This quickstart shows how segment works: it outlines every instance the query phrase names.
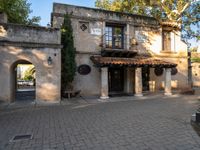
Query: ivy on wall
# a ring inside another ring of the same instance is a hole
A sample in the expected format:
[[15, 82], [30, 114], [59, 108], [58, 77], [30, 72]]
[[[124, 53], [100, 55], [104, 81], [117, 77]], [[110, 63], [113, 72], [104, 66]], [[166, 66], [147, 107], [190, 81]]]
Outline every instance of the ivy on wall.
[[69, 87], [71, 87], [71, 84], [74, 79], [75, 74], [76, 70], [75, 55], [75, 50], [76, 50], [74, 46], [73, 30], [72, 28], [71, 21], [68, 15], [66, 14], [64, 17], [64, 21], [62, 26], [61, 29], [61, 43], [63, 47], [61, 50], [62, 57], [61, 62], [62, 63], [61, 68], [61, 87], [62, 91], [67, 90], [68, 90]]

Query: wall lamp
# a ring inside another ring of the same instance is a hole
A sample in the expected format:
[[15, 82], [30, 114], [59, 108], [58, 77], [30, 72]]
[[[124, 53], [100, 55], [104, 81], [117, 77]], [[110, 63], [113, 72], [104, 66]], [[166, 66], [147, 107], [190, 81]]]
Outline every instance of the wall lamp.
[[53, 61], [51, 57], [49, 56], [47, 60], [48, 64], [48, 65], [52, 65]]

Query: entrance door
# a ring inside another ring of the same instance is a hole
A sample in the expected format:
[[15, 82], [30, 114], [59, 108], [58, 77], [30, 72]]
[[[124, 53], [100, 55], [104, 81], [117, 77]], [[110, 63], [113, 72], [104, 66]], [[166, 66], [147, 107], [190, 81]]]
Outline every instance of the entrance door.
[[149, 85], [150, 75], [149, 77], [150, 72], [150, 68], [148, 67], [143, 67], [142, 70], [142, 77], [143, 91], [149, 91]]
[[121, 68], [110, 68], [109, 71], [109, 92], [123, 92], [124, 88], [124, 70]]

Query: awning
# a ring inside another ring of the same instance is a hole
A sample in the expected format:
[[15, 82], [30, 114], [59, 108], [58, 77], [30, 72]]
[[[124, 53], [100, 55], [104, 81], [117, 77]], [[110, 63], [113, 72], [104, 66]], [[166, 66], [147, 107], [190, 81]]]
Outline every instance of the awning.
[[144, 67], [142, 66], [157, 67], [172, 68], [177, 66], [177, 64], [168, 62], [158, 59], [150, 57], [139, 57], [129, 58], [111, 57], [104, 57], [96, 55], [97, 56], [91, 56], [91, 59], [95, 65], [100, 67], [107, 66], [111, 66], [116, 65], [121, 66]]

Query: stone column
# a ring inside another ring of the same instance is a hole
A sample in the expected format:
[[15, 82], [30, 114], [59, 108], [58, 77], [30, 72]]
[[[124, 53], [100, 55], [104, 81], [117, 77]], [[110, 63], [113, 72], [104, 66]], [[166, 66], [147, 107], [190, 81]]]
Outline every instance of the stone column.
[[125, 77], [124, 84], [125, 82], [124, 87], [125, 90], [123, 90], [127, 93], [131, 93], [129, 94], [133, 93], [133, 75], [132, 68], [126, 68]]
[[103, 48], [106, 48], [106, 34], [105, 36], [106, 30], [106, 24], [104, 20], [102, 23], [102, 44]]
[[130, 30], [130, 26], [131, 25], [127, 24], [127, 28], [126, 39], [126, 43], [125, 41], [126, 45], [126, 49], [129, 50], [130, 42], [130, 32], [129, 34]]
[[142, 68], [136, 68], [135, 71], [135, 96], [139, 96], [137, 97], [142, 96], [143, 96], [142, 91]]
[[171, 90], [171, 68], [165, 68], [165, 91], [164, 95], [172, 95]]
[[107, 67], [103, 67], [102, 69], [101, 67], [101, 97], [99, 98], [104, 99], [108, 99], [109, 98], [108, 93], [108, 68]]

